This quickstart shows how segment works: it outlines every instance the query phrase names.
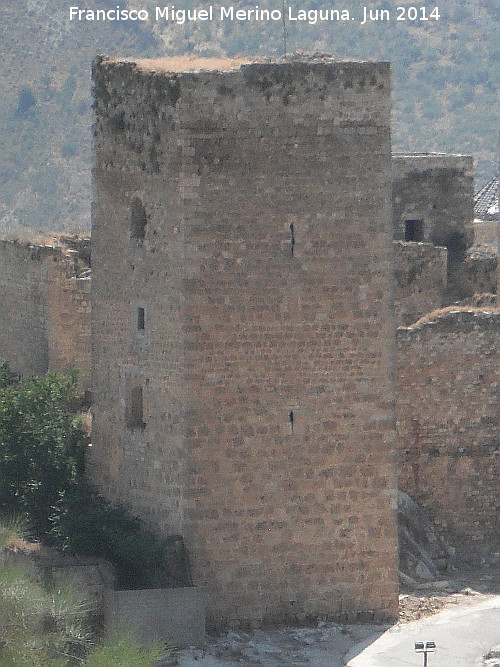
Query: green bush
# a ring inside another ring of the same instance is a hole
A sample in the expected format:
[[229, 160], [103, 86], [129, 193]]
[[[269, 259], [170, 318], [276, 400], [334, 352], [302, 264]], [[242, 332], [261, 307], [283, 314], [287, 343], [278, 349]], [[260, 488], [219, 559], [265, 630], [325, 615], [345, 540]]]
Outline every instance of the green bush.
[[0, 389], [4, 388], [13, 384], [14, 384], [17, 379], [16, 374], [12, 372], [7, 363], [3, 362], [4, 363], [0, 363]]
[[53, 527], [50, 537], [52, 543], [63, 548], [69, 553], [85, 556], [99, 556], [108, 560], [114, 565], [117, 576], [117, 585], [122, 588], [146, 588], [152, 586], [151, 576], [164, 565], [166, 558], [166, 548], [164, 543], [147, 531], [140, 520], [129, 515], [124, 508], [112, 505], [96, 493], [94, 489], [83, 481], [61, 494], [59, 501], [55, 506], [51, 518]]
[[113, 637], [109, 642], [95, 649], [84, 664], [90, 667], [108, 667], [112, 666], [129, 667], [143, 667], [147, 665], [153, 665], [166, 651], [159, 646], [143, 647], [138, 646], [134, 640], [126, 636]]
[[2, 630], [2, 641], [0, 645], [0, 667], [9, 667], [13, 665], [62, 667], [68, 665], [68, 658], [80, 658], [90, 649], [90, 636], [85, 629], [85, 620], [91, 607], [71, 591], [61, 588], [54, 589], [45, 587], [40, 582], [40, 576], [29, 562], [20, 563], [11, 558], [7, 558], [9, 544], [14, 541], [21, 542], [15, 527], [11, 528], [3, 523], [0, 527], [0, 626]]
[[75, 377], [51, 374], [44, 377], [36, 377], [12, 384], [5, 367], [0, 375], [0, 437], [0, 476], [2, 483], [0, 490], [0, 511], [4, 514], [24, 514], [27, 518], [28, 529], [33, 536], [40, 537], [50, 532], [52, 528], [50, 517], [54, 505], [58, 502], [60, 495], [71, 488], [83, 473], [84, 441], [78, 418], [68, 410], [68, 403], [76, 397]]
[[24, 86], [19, 89], [18, 96], [18, 103], [15, 112], [15, 116], [25, 114], [36, 106], [36, 100], [34, 94], [32, 90], [29, 86]]
[[[5, 364], [0, 369], [0, 492], [0, 513], [25, 517], [28, 535], [77, 555], [102, 557], [108, 559], [116, 569], [118, 585], [123, 588], [141, 588], [153, 586], [155, 576], [165, 574], [164, 566], [169, 557], [177, 575], [187, 573], [183, 563], [183, 553], [168, 553], [166, 544], [147, 531], [140, 520], [130, 516], [124, 508], [112, 505], [99, 495], [84, 479], [84, 461], [85, 439], [80, 427], [79, 419], [69, 407], [78, 403], [75, 377], [52, 374], [18, 382]], [[177, 583], [189, 583], [178, 579]]]
[[60, 587], [52, 588], [41, 585], [37, 571], [28, 563], [18, 564], [11, 558], [7, 558], [9, 544], [13, 541], [20, 542], [16, 529], [0, 523], [0, 626], [2, 631], [0, 646], [0, 667], [11, 667], [16, 664], [25, 667], [63, 667], [80, 664], [96, 667], [151, 667], [165, 651], [161, 646], [142, 648], [130, 637], [112, 638], [103, 645], [96, 647], [93, 638], [87, 628], [90, 605], [72, 589]]

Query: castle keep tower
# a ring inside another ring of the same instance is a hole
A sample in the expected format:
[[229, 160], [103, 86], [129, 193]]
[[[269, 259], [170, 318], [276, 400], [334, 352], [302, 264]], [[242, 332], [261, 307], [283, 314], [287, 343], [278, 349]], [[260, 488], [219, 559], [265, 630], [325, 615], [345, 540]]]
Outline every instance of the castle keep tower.
[[94, 479], [109, 498], [123, 502], [162, 534], [182, 534], [189, 550], [195, 583], [204, 590], [209, 621], [216, 627], [241, 622], [260, 623], [317, 616], [338, 618], [395, 617], [397, 608], [396, 528], [393, 501], [394, 394], [393, 381], [394, 329], [390, 306], [392, 287], [390, 120], [390, 75], [388, 63], [289, 62], [281, 64], [179, 59], [131, 62], [100, 59], [94, 65], [96, 115], [94, 168], [93, 259], [94, 429], [91, 468]]

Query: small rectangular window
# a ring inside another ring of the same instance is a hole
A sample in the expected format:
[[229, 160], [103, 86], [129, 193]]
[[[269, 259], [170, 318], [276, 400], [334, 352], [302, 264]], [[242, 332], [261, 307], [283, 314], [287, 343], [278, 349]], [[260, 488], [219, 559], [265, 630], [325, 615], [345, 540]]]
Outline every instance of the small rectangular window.
[[144, 206], [142, 202], [139, 198], [135, 198], [132, 202], [130, 212], [130, 224], [131, 238], [141, 241], [145, 240], [146, 230], [148, 220]]
[[143, 391], [142, 386], [136, 386], [130, 387], [130, 391], [128, 397], [126, 409], [126, 423], [129, 428], [144, 428], [145, 425], [144, 421], [143, 402]]
[[424, 242], [424, 220], [420, 219], [414, 219], [412, 220], [405, 220], [405, 241], [410, 242]]
[[290, 243], [291, 257], [295, 256], [294, 255], [295, 239], [295, 234], [294, 225], [290, 223], [289, 227], [290, 233]]
[[137, 330], [142, 331], [146, 330], [145, 329], [145, 309], [142, 307], [138, 307], [137, 310]]

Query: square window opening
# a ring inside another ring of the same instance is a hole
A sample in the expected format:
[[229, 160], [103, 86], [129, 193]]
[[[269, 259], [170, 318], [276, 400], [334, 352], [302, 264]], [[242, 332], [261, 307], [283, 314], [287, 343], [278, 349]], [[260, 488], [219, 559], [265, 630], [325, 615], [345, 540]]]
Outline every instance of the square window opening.
[[424, 242], [424, 220], [420, 219], [413, 219], [411, 220], [405, 220], [405, 241], [410, 242]]

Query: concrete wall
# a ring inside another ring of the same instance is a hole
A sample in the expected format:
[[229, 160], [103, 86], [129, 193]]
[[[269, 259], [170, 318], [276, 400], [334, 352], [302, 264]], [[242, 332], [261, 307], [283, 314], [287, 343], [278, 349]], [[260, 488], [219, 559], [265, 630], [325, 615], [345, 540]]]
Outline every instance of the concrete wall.
[[88, 388], [90, 384], [90, 278], [79, 278], [78, 253], [62, 247], [32, 245], [10, 241], [0, 241], [0, 303], [4, 316], [0, 321], [0, 358], [8, 362], [13, 371], [23, 376], [46, 373], [49, 369], [64, 372], [76, 368], [80, 371], [81, 388]]
[[55, 562], [55, 554], [42, 551], [26, 554], [19, 552], [9, 554], [8, 558], [15, 564], [23, 563], [24, 567], [33, 568], [34, 576], [44, 581], [47, 586], [69, 591], [76, 602], [80, 601], [88, 610], [86, 621], [99, 636], [104, 632], [109, 636], [127, 632], [141, 643], [159, 643], [171, 648], [203, 645], [205, 638], [204, 602], [197, 588], [191, 587], [127, 590], [115, 590], [115, 574], [112, 566], [106, 560], [74, 558], [60, 554]]
[[397, 406], [400, 486], [426, 508], [436, 520], [458, 536], [463, 548], [492, 543], [500, 536], [498, 484], [500, 477], [500, 458], [499, 454], [500, 380], [499, 349], [500, 313], [465, 312], [445, 310], [418, 326], [398, 329]]
[[397, 612], [396, 541], [392, 450], [394, 442], [394, 325], [391, 309], [393, 270], [390, 219], [390, 85], [388, 64], [321, 62], [241, 65], [226, 61], [216, 66], [229, 71], [177, 72], [167, 63], [97, 61], [94, 72], [97, 115], [94, 170], [93, 305], [95, 424], [91, 465], [95, 480], [109, 497], [120, 500], [164, 533], [182, 533], [190, 551], [195, 582], [204, 589], [209, 625], [261, 624], [311, 617], [394, 617]]
[[397, 323], [401, 325], [408, 325], [414, 322], [427, 312], [443, 306], [447, 288], [447, 252], [446, 248], [427, 243], [395, 241], [395, 288], [394, 305]]
[[125, 630], [142, 642], [166, 643], [166, 647], [185, 647], [202, 645], [205, 639], [205, 620], [203, 603], [198, 589], [191, 587], [186, 588], [130, 590], [122, 591], [107, 589], [105, 597], [105, 614], [106, 632], [111, 634]]

